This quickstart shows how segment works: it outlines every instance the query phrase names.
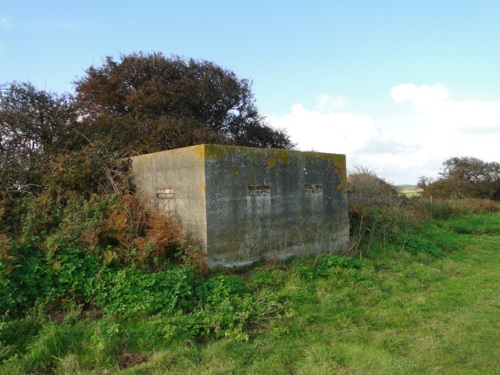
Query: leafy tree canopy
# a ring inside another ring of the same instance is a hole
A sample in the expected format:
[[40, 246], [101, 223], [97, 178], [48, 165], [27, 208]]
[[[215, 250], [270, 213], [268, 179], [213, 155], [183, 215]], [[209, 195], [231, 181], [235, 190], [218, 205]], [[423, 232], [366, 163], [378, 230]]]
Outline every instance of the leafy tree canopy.
[[75, 113], [71, 99], [68, 95], [58, 95], [37, 89], [30, 83], [13, 83], [0, 85], [0, 191], [35, 191], [42, 188], [42, 168], [54, 155], [67, 148], [70, 141], [70, 128], [75, 119]]
[[487, 199], [500, 200], [500, 164], [497, 162], [485, 162], [477, 158], [471, 157], [453, 157], [443, 162], [442, 168], [436, 180], [423, 176], [419, 179], [418, 186], [423, 189], [424, 196], [445, 197], [443, 198], [454, 197], [487, 198]]
[[160, 53], [138, 53], [120, 57], [119, 62], [108, 56], [102, 66], [87, 69], [85, 76], [76, 82], [77, 104], [84, 120], [82, 130], [89, 138], [109, 138], [110, 146], [116, 149], [127, 149], [139, 153], [152, 152], [202, 143], [222, 143], [258, 147], [292, 148], [289, 138], [283, 131], [275, 130], [268, 126], [257, 110], [249, 81], [237, 77], [234, 73], [208, 61], [187, 60], [175, 56], [168, 58]]
[[102, 66], [90, 66], [82, 78], [75, 82], [76, 96], [56, 94], [37, 89], [30, 83], [6, 83], [0, 85], [0, 193], [20, 192], [29, 193], [50, 189], [60, 194], [67, 190], [87, 194], [94, 192], [113, 192], [120, 188], [114, 180], [118, 177], [123, 182], [123, 169], [113, 162], [128, 156], [165, 150], [203, 143], [219, 143], [258, 147], [289, 148], [293, 147], [287, 134], [268, 126], [256, 108], [250, 82], [211, 62], [184, 59], [175, 56], [167, 58], [160, 53], [122, 55], [118, 61], [108, 56]]

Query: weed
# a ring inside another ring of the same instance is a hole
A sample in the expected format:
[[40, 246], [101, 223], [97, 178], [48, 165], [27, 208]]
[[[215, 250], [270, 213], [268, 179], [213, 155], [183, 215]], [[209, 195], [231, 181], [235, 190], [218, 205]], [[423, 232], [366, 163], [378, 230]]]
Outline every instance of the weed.
[[405, 250], [413, 254], [417, 254], [422, 252], [431, 255], [435, 257], [442, 257], [443, 253], [435, 244], [428, 240], [424, 238], [416, 236], [408, 236], [399, 240], [399, 244], [402, 250]]
[[179, 308], [189, 308], [189, 299], [193, 291], [193, 274], [187, 269], [175, 268], [163, 272], [146, 274], [134, 268], [124, 268], [119, 270], [107, 269], [101, 273], [96, 296], [94, 303], [102, 308], [106, 314], [133, 317], [139, 314], [154, 314], [160, 312], [168, 314], [172, 313]]
[[[0, 373], [231, 373], [329, 373], [333, 370], [340, 373], [466, 373], [471, 372], [494, 373], [496, 364], [497, 301], [499, 296], [497, 251], [500, 215], [490, 213], [478, 213], [465, 216], [456, 211], [446, 219], [430, 220], [429, 206], [415, 202], [403, 208], [383, 207], [363, 210], [361, 220], [351, 222], [363, 229], [359, 252], [351, 256], [328, 254], [276, 263], [266, 263], [237, 272], [222, 269], [206, 272], [194, 261], [190, 264], [191, 250], [174, 255], [176, 259], [186, 257], [187, 265], [175, 266], [167, 262], [149, 266], [147, 261], [125, 262], [119, 248], [110, 245], [95, 252], [62, 243], [48, 251], [42, 238], [33, 236], [22, 241], [0, 237], [0, 273], [2, 312], [0, 320]], [[152, 260], [156, 251], [153, 245], [148, 245]]]

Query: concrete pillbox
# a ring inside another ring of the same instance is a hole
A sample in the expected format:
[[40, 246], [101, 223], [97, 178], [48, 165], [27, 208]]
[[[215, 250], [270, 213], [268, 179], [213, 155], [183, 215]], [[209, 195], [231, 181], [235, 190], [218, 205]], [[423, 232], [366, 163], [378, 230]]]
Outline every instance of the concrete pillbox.
[[219, 145], [198, 145], [184, 148], [139, 156], [132, 158], [133, 181], [139, 195], [151, 209], [166, 215], [173, 215], [179, 219], [188, 234], [197, 238], [206, 255], [209, 266], [240, 266], [265, 258], [287, 258], [293, 256], [302, 256], [342, 250], [348, 243], [348, 223], [345, 155]]

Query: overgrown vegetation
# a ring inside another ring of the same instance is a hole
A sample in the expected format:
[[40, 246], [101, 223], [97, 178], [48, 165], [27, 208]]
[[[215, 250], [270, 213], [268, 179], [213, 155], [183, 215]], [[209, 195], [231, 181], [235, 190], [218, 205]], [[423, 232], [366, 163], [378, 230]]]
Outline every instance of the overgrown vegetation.
[[448, 197], [461, 198], [468, 198], [500, 200], [500, 164], [497, 162], [486, 162], [473, 157], [453, 157], [443, 162], [443, 167], [437, 179], [433, 179], [425, 176], [420, 177], [418, 185], [423, 191], [423, 196], [427, 197], [450, 198]]
[[369, 206], [385, 204], [389, 205], [393, 203], [392, 199], [398, 200], [397, 199], [399, 195], [397, 187], [377, 175], [375, 170], [360, 165], [356, 165], [353, 171], [349, 173], [347, 185], [348, 188], [349, 200], [352, 204]]
[[29, 83], [0, 83], [0, 194], [26, 194], [49, 190], [61, 195], [117, 192], [119, 187], [114, 185], [115, 171], [120, 170], [115, 161], [130, 156], [205, 143], [231, 144], [243, 146], [285, 148], [294, 147], [285, 131], [271, 128], [257, 109], [249, 80], [239, 78], [232, 72], [208, 61], [199, 61], [172, 56], [167, 58], [160, 53], [123, 55], [117, 62], [109, 56], [101, 66], [91, 66], [75, 84], [76, 95], [52, 93], [38, 89]]
[[[124, 203], [121, 196], [111, 196], [108, 201], [79, 200], [52, 215], [50, 220], [58, 220], [58, 232], [47, 231], [44, 237], [32, 235], [16, 240], [3, 235], [0, 244], [1, 257], [0, 282], [0, 373], [63, 373], [67, 374], [132, 373], [240, 372], [253, 373], [331, 373], [332, 368], [338, 373], [424, 373], [438, 370], [443, 373], [494, 372], [496, 367], [495, 333], [498, 329], [497, 314], [493, 301], [498, 300], [498, 263], [496, 259], [500, 229], [499, 205], [487, 200], [447, 200], [430, 202], [416, 199], [397, 205], [355, 205], [351, 207], [352, 254], [329, 254], [286, 262], [269, 262], [236, 271], [219, 269], [208, 272], [200, 266], [195, 249], [182, 252], [184, 259], [166, 259], [153, 247], [154, 241], [143, 240], [148, 255], [141, 258], [134, 242], [128, 251], [117, 227], [105, 224], [110, 211], [118, 215]], [[49, 219], [32, 206], [20, 226], [42, 233]], [[83, 214], [77, 221], [75, 211]]]
[[[424, 198], [401, 196], [394, 186], [362, 166], [349, 176], [351, 246], [346, 254], [329, 254], [286, 262], [270, 261], [240, 270], [217, 269], [209, 271], [195, 242], [186, 237], [177, 223], [146, 211], [129, 184], [127, 156], [205, 142], [288, 148], [293, 147], [285, 133], [269, 128], [256, 110], [249, 82], [209, 62], [167, 58], [160, 54], [132, 54], [115, 61], [109, 57], [101, 67], [91, 67], [77, 83], [77, 97], [50, 94], [23, 83], [3, 84], [0, 93], [0, 374], [196, 373], [434, 373], [486, 373], [498, 370], [495, 341], [498, 328], [498, 259], [500, 221], [498, 199], [498, 165], [461, 157], [448, 161], [440, 179], [424, 186]], [[482, 167], [471, 174], [465, 173], [470, 166]]]

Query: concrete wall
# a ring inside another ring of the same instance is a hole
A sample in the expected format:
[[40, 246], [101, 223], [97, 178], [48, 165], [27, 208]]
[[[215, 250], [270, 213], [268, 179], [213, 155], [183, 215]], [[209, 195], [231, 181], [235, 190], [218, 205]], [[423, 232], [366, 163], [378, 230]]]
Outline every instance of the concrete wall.
[[138, 196], [143, 199], [147, 206], [167, 216], [174, 215], [180, 220], [187, 233], [193, 235], [200, 240], [200, 244], [206, 249], [207, 243], [206, 224], [205, 180], [204, 145], [196, 146], [132, 157], [132, 164], [133, 182], [137, 189]]
[[[345, 155], [214, 145], [201, 145], [132, 158], [134, 181], [141, 195], [148, 198], [151, 207], [161, 211], [169, 210], [179, 216], [186, 228], [198, 237], [207, 254], [207, 260], [210, 266], [223, 265], [242, 265], [262, 258], [300, 256], [340, 250], [348, 243], [348, 229]], [[170, 195], [169, 189], [173, 189], [173, 197], [163, 198], [157, 194]]]
[[348, 242], [348, 229], [345, 156], [320, 153], [207, 145], [205, 151], [205, 164], [207, 219], [207, 250], [209, 265], [241, 265], [262, 258], [300, 256], [340, 250]]

